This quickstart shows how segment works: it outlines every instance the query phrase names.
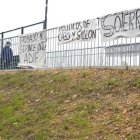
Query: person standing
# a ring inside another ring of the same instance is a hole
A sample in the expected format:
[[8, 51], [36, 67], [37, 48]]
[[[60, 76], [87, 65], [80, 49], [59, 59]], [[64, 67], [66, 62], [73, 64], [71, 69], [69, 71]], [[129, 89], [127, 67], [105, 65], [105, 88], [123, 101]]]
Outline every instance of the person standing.
[[10, 64], [13, 58], [13, 52], [11, 48], [10, 49], [11, 43], [10, 41], [7, 41], [4, 48], [2, 49], [1, 56], [2, 61], [4, 64], [4, 70], [6, 67], [7, 69]]

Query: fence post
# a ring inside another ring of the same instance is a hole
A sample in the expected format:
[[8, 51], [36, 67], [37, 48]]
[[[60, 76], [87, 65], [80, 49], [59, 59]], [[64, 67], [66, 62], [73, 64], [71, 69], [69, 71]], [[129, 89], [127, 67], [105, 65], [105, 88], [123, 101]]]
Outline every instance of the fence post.
[[24, 34], [24, 27], [21, 27], [21, 34]]
[[3, 31], [1, 34], [1, 61], [0, 65], [1, 63], [1, 68], [0, 69], [2, 69], [2, 55], [3, 45], [4, 33]]
[[1, 50], [3, 47], [3, 43], [4, 33], [2, 31], [1, 36]]
[[48, 0], [46, 0], [45, 11], [45, 18], [43, 26], [43, 29], [47, 29], [47, 18], [48, 6]]

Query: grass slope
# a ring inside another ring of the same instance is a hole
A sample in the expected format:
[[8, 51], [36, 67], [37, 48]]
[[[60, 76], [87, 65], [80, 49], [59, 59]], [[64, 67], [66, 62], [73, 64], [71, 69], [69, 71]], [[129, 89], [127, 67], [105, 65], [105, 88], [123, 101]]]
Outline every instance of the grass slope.
[[22, 71], [7, 73], [0, 73], [0, 139], [3, 140], [140, 140], [140, 71], [136, 70], [130, 70], [126, 71], [122, 70], [94, 69], [82, 69], [78, 70], [40, 71]]

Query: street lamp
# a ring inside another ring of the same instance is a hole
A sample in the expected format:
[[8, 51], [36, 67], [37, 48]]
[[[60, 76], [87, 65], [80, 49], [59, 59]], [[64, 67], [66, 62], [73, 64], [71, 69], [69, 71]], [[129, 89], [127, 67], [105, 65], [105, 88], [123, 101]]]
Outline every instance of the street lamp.
[[42, 28], [47, 29], [47, 18], [48, 6], [48, 0], [46, 0], [45, 10], [45, 14], [44, 27]]

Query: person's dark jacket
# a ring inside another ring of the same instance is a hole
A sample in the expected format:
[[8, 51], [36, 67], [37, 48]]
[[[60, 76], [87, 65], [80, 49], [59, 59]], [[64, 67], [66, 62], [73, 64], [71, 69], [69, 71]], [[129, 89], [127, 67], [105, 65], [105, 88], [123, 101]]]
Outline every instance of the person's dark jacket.
[[8, 63], [10, 63], [12, 60], [13, 56], [13, 52], [11, 48], [7, 46], [5, 46], [2, 50], [1, 57], [2, 61]]

